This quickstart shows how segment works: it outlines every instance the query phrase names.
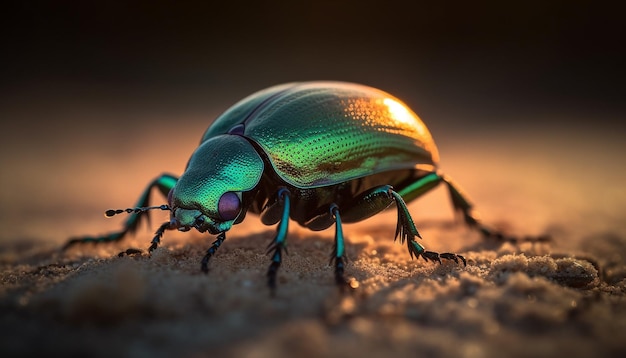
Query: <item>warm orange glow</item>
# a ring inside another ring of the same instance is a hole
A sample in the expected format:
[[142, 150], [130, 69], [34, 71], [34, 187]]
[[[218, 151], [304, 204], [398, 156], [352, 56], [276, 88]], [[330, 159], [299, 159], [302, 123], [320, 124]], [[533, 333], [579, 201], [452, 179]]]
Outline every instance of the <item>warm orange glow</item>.
[[414, 115], [408, 110], [406, 106], [399, 102], [391, 98], [385, 98], [383, 101], [384, 105], [386, 105], [389, 111], [393, 118], [397, 119], [399, 121], [411, 126], [420, 127], [416, 120]]

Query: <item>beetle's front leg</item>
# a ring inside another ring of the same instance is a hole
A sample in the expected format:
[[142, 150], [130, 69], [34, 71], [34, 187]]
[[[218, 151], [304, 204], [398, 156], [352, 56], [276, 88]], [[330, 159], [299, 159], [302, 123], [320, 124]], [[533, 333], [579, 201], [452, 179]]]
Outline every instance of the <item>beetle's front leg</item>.
[[[105, 235], [93, 237], [91, 236], [80, 237], [71, 239], [63, 246], [63, 251], [76, 244], [92, 242], [97, 243], [117, 241], [121, 240], [127, 233], [133, 233], [136, 231], [141, 219], [145, 217], [149, 222], [149, 214], [144, 211], [130, 213], [130, 214], [124, 224], [122, 230]], [[179, 179], [171, 174], [162, 174], [151, 182], [142, 193], [135, 206], [138, 207], [145, 207], [149, 205], [151, 192], [153, 188], [157, 188], [162, 195], [166, 197], [171, 189]], [[128, 253], [136, 253], [131, 248]]]
[[277, 206], [282, 208], [282, 213], [277, 228], [277, 233], [275, 237], [268, 246], [267, 252], [269, 253], [273, 251], [269, 268], [267, 274], [269, 287], [273, 296], [276, 288], [276, 275], [282, 261], [282, 254], [283, 248], [286, 253], [286, 238], [288, 230], [288, 226], [290, 209], [290, 192], [285, 188], [280, 188], [277, 193], [277, 197], [275, 202], [265, 209], [271, 211], [273, 211]]
[[[173, 230], [179, 226], [173, 221], [169, 221], [162, 224], [157, 230], [151, 242], [151, 244], [148, 250], [149, 254], [153, 252], [159, 245], [165, 231], [168, 230]], [[141, 254], [141, 250], [131, 248], [117, 254], [120, 258], [126, 255], [134, 255]]]
[[155, 235], [148, 250], [149, 254], [150, 253], [156, 249], [160, 243], [161, 238], [162, 238], [165, 231], [166, 230], [172, 230], [178, 227], [177, 223], [173, 221], [169, 221], [164, 223], [163, 223], [155, 233]]
[[216, 241], [214, 241], [212, 245], [207, 251], [201, 262], [201, 271], [205, 273], [208, 273], [208, 262], [210, 258], [214, 255], [217, 250], [221, 245], [225, 239], [225, 232], [221, 232], [223, 233], [218, 234]]

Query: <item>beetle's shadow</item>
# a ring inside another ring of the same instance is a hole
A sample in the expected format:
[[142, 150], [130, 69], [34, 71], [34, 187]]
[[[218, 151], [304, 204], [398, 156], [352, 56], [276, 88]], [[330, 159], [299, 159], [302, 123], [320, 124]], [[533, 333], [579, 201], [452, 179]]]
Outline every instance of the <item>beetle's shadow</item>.
[[[347, 272], [359, 273], [353, 262], [363, 257], [391, 254], [396, 255], [399, 260], [411, 260], [405, 244], [401, 244], [398, 240], [394, 240], [395, 227], [390, 225], [366, 226], [348, 224], [344, 226], [345, 245], [347, 264]], [[302, 228], [291, 229], [287, 239], [287, 252], [283, 257], [281, 271], [292, 265], [298, 265], [298, 260], [306, 259], [307, 263], [332, 273], [333, 268], [331, 260], [334, 246], [334, 228], [321, 231], [312, 231]], [[468, 236], [479, 242], [474, 246], [478, 248], [484, 244], [479, 236], [463, 226], [452, 222], [432, 221], [422, 226], [438, 233], [420, 242], [430, 249], [433, 248], [442, 252], [448, 252], [452, 251], [467, 252], [472, 245], [460, 238], [451, 243], [449, 239], [457, 233], [464, 237]], [[271, 243], [276, 234], [273, 228], [265, 230], [247, 234], [232, 233], [211, 260], [220, 260], [221, 256], [229, 255], [234, 251], [246, 251], [265, 255], [267, 246]], [[198, 254], [208, 249], [210, 240], [205, 240], [203, 245], [196, 241], [195, 250], [202, 250]], [[272, 260], [269, 254], [262, 260], [268, 264]]]
[[[306, 256], [313, 260], [319, 257], [326, 265], [333, 251], [334, 241], [334, 230], [326, 230], [317, 232], [300, 229], [291, 231], [287, 238], [287, 251], [283, 261], [289, 260], [293, 255]], [[276, 232], [273, 228], [262, 231], [244, 235], [234, 233], [225, 241], [223, 245], [216, 254], [216, 257], [223, 253], [237, 249], [254, 251], [258, 253], [267, 253], [266, 248], [273, 242]], [[346, 234], [346, 249], [349, 254], [356, 253], [364, 249], [369, 245], [367, 242], [351, 240], [350, 234]], [[270, 260], [270, 256], [268, 252], [268, 263]]]

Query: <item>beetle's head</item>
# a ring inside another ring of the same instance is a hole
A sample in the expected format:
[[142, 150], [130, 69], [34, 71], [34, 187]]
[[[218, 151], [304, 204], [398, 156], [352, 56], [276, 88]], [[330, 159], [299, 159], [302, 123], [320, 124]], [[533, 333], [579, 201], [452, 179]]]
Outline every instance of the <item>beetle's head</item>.
[[201, 232], [209, 231], [213, 235], [229, 230], [239, 217], [245, 214], [245, 209], [242, 204], [242, 198], [243, 192], [252, 190], [258, 183], [261, 178], [264, 168], [262, 159], [253, 147], [245, 138], [235, 135], [221, 135], [210, 139], [202, 143], [192, 155], [185, 171], [168, 195], [168, 202], [171, 212], [171, 223], [180, 230], [185, 231], [194, 228]]

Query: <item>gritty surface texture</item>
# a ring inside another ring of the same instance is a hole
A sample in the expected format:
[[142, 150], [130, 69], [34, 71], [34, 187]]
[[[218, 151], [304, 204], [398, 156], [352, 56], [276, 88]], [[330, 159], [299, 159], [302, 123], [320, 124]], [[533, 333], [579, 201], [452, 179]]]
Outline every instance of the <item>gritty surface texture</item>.
[[56, 247], [11, 246], [3, 247], [0, 301], [1, 348], [10, 355], [165, 357], [234, 356], [263, 357], [295, 356], [402, 356], [519, 357], [530, 356], [619, 357], [626, 353], [622, 332], [626, 330], [624, 239], [610, 236], [588, 238], [590, 247], [585, 256], [554, 254], [557, 243], [503, 243], [484, 239], [462, 227], [437, 223], [425, 224], [434, 249], [450, 248], [466, 256], [468, 267], [444, 261], [442, 265], [410, 260], [405, 247], [391, 241], [392, 227], [385, 227], [396, 215], [384, 213], [380, 220], [346, 227], [350, 231], [347, 274], [356, 288], [343, 294], [334, 286], [331, 267], [327, 265], [332, 239], [332, 232], [313, 233], [293, 227], [288, 254], [279, 274], [277, 297], [271, 298], [264, 282], [269, 259], [262, 250], [273, 230], [231, 235], [210, 263], [209, 275], [199, 273], [199, 260], [209, 242], [202, 236], [177, 234], [150, 256], [118, 257], [114, 254], [127, 246], [142, 245], [133, 238], [116, 245], [77, 247], [61, 255]]
[[[448, 130], [437, 136], [444, 169], [472, 196], [484, 222], [516, 235], [551, 235], [551, 242], [502, 242], [487, 240], [455, 221], [443, 186], [408, 205], [428, 251], [455, 252], [467, 257], [467, 267], [447, 261], [440, 264], [410, 259], [405, 246], [393, 242], [396, 216], [394, 208], [360, 223], [344, 225], [348, 262], [345, 273], [355, 287], [342, 295], [334, 284], [333, 268], [328, 265], [334, 229], [312, 232], [290, 223], [287, 254], [278, 274], [277, 296], [271, 299], [265, 279], [270, 259], [264, 250], [276, 232], [252, 215], [227, 233], [227, 239], [210, 262], [208, 275], [200, 273], [200, 260], [215, 237], [197, 232], [166, 232], [160, 247], [150, 256], [145, 253], [155, 228], [168, 217], [166, 212], [152, 212], [152, 223], [118, 243], [76, 246], [65, 252], [59, 251], [67, 237], [110, 232], [119, 228], [125, 218], [102, 219], [104, 209], [131, 206], [147, 183], [162, 171], [180, 173], [196, 144], [187, 133], [198, 133], [207, 123], [193, 116], [184, 120], [197, 130], [170, 132], [167, 125], [145, 133], [142, 123], [125, 128], [136, 135], [130, 143], [104, 151], [101, 146], [115, 137], [99, 130], [72, 137], [50, 137], [50, 151], [64, 161], [47, 161], [33, 145], [23, 150], [23, 158], [8, 155], [18, 149], [2, 152], [9, 171], [22, 174], [3, 177], [2, 239], [0, 243], [0, 356], [187, 357], [222, 356], [244, 357], [393, 356], [462, 357], [621, 357], [626, 356], [623, 334], [626, 330], [626, 198], [624, 169], [616, 165], [623, 150], [623, 138], [614, 131], [593, 132], [599, 127], [582, 127], [562, 135], [561, 127], [469, 134]], [[117, 253], [131, 247], [145, 250], [143, 255], [118, 257]], [[150, 144], [167, 137], [172, 146], [161, 149]], [[161, 205], [165, 199], [154, 193], [152, 203]], [[14, 149], [25, 142], [15, 141]]]
[[[252, 215], [227, 233], [227, 239], [210, 262], [208, 275], [200, 273], [200, 260], [215, 237], [195, 232], [166, 232], [161, 245], [150, 257], [145, 253], [155, 228], [167, 219], [167, 212], [153, 211], [151, 224], [119, 243], [77, 246], [64, 253], [59, 250], [68, 237], [106, 233], [118, 229], [125, 218], [103, 219], [104, 209], [131, 207], [147, 183], [161, 172], [181, 173], [198, 140], [189, 138], [205, 129], [208, 119], [187, 114], [179, 122], [180, 132], [154, 122], [149, 132], [143, 121], [133, 124], [128, 113], [124, 133], [134, 134], [125, 141], [117, 138], [117, 125], [81, 132], [72, 136], [36, 136], [37, 146], [28, 132], [4, 139], [3, 172], [20, 174], [2, 176], [2, 207], [0, 241], [0, 356], [187, 357], [222, 356], [244, 357], [391, 356], [464, 357], [626, 357], [626, 265], [626, 178], [621, 156], [625, 149], [621, 131], [589, 124], [563, 132], [562, 126], [530, 126], [525, 122], [518, 128], [471, 132], [452, 126], [434, 133], [442, 159], [442, 169], [463, 187], [473, 200], [485, 223], [515, 235], [551, 235], [551, 242], [501, 242], [485, 239], [454, 221], [446, 191], [441, 186], [408, 206], [428, 250], [459, 253], [467, 258], [467, 267], [447, 261], [439, 264], [410, 259], [405, 246], [393, 242], [396, 216], [394, 208], [360, 223], [344, 225], [348, 262], [345, 274], [357, 287], [342, 295], [334, 284], [333, 269], [328, 265], [334, 229], [312, 232], [290, 223], [287, 254], [279, 272], [277, 296], [271, 299], [265, 279], [270, 259], [264, 251], [276, 231]], [[144, 255], [118, 258], [117, 253], [130, 247], [143, 249]], [[154, 192], [152, 203], [161, 205], [166, 200]], [[168, 147], [152, 145], [167, 140]], [[49, 148], [42, 157], [41, 143]], [[151, 111], [140, 118], [155, 118]]]

